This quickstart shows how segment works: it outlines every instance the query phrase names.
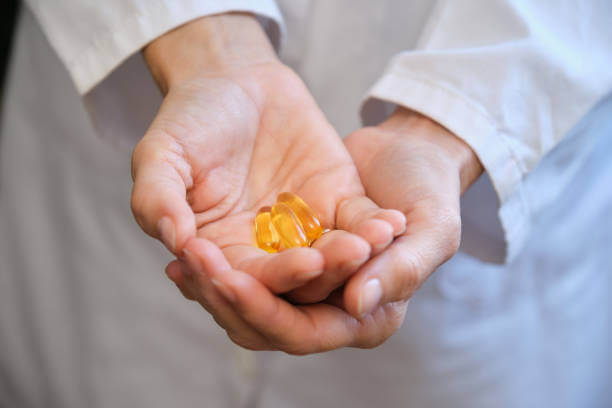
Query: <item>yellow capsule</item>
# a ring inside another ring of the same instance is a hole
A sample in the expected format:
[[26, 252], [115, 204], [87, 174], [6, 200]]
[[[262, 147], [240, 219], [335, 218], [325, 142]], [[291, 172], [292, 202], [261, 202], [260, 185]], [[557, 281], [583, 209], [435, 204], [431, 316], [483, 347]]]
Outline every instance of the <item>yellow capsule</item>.
[[270, 253], [274, 253], [278, 251], [280, 247], [280, 241], [279, 236], [271, 221], [270, 207], [262, 207], [258, 212], [255, 218], [255, 231], [257, 246], [262, 249]]
[[289, 192], [283, 192], [277, 197], [277, 202], [285, 204], [291, 208], [305, 233], [309, 244], [310, 244], [321, 236], [323, 232], [320, 220], [311, 208], [297, 195]]
[[298, 247], [303, 246], [308, 246], [308, 240], [304, 231], [290, 207], [283, 203], [276, 203], [271, 210], [272, 223], [279, 235], [281, 243], [284, 248]]

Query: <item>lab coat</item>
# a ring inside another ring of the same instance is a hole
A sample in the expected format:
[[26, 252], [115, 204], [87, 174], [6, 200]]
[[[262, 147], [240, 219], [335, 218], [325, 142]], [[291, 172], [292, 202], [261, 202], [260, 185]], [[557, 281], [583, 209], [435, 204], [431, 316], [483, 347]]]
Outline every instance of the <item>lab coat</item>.
[[[31, 0], [21, 17], [2, 111], [0, 159], [0, 406], [90, 407], [125, 406], [235, 407], [386, 406], [437, 407], [603, 407], [610, 405], [611, 284], [612, 206], [612, 98], [611, 8], [608, 2], [424, 1], [283, 1], [259, 0], [177, 1], [111, 0], [104, 2], [65, 0], [61, 4]], [[140, 231], [129, 212], [131, 150], [146, 129], [162, 100], [137, 50], [164, 32], [199, 16], [237, 10], [254, 12], [283, 57], [304, 79], [321, 107], [341, 135], [381, 120], [398, 104], [420, 111], [452, 130], [476, 151], [487, 172], [462, 198], [463, 239], [461, 251], [430, 278], [411, 301], [403, 328], [385, 344], [373, 350], [344, 349], [313, 356], [295, 357], [273, 352], [251, 352], [235, 347], [200, 306], [183, 299], [161, 271], [171, 258], [165, 249]]]

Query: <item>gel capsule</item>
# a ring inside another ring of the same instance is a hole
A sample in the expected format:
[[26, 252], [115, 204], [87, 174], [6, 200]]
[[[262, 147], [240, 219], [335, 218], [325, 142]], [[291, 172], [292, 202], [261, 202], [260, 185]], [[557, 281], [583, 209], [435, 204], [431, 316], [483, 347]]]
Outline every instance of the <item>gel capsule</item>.
[[258, 212], [255, 218], [255, 231], [257, 246], [262, 249], [270, 253], [274, 253], [278, 251], [280, 247], [280, 241], [279, 236], [271, 221], [270, 207], [262, 207]]
[[285, 204], [291, 208], [306, 235], [309, 245], [315, 240], [319, 238], [322, 234], [323, 230], [319, 219], [311, 208], [297, 195], [289, 192], [283, 192], [277, 197], [277, 202]]
[[308, 240], [305, 233], [291, 208], [284, 203], [278, 202], [272, 207], [271, 212], [272, 223], [279, 235], [281, 244], [285, 248], [308, 246]]

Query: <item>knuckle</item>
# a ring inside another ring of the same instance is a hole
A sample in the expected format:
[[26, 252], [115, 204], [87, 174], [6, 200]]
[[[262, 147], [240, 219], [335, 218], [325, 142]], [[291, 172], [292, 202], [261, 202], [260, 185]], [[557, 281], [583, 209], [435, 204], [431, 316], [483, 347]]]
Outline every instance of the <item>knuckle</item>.
[[438, 235], [439, 250], [445, 261], [451, 258], [456, 253], [459, 248], [461, 237], [462, 224], [459, 212], [456, 208], [443, 207], [436, 210], [431, 216], [432, 219], [437, 227], [436, 231]]
[[445, 261], [449, 259], [458, 251], [461, 239], [461, 217], [455, 212], [445, 217], [442, 225], [443, 231], [442, 240], [442, 248]]
[[397, 288], [397, 296], [393, 299], [388, 299], [392, 301], [402, 300], [411, 296], [419, 287], [426, 273], [423, 260], [418, 253], [404, 253], [398, 267], [398, 270], [395, 277], [394, 287]]

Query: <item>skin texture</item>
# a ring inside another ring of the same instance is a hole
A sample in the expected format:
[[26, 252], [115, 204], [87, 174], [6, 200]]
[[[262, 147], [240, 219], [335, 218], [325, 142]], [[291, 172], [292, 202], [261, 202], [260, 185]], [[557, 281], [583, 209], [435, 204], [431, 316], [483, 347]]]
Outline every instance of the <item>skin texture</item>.
[[[384, 252], [368, 261], [346, 284], [344, 296], [344, 306], [353, 316], [362, 316], [372, 311], [377, 305], [389, 302], [406, 301], [442, 263], [446, 262], [457, 250], [460, 244], [461, 226], [459, 199], [461, 194], [479, 177], [483, 170], [474, 152], [465, 143], [439, 124], [419, 114], [400, 107], [388, 120], [376, 127], [363, 128], [347, 137], [345, 143], [358, 168], [366, 192], [377, 204], [401, 210], [406, 216], [407, 228]], [[381, 297], [372, 303], [365, 305], [362, 297], [367, 283], [373, 281], [381, 286]]]
[[[250, 349], [280, 350], [294, 354], [312, 353], [343, 347], [373, 347], [383, 342], [401, 326], [409, 297], [435, 269], [458, 249], [460, 226], [458, 204], [461, 191], [482, 171], [471, 149], [448, 131], [423, 117], [401, 109], [377, 128], [365, 128], [351, 135], [344, 144], [322, 114], [299, 77], [276, 59], [258, 23], [248, 15], [218, 15], [197, 20], [159, 38], [148, 46], [144, 55], [165, 99], [149, 130], [134, 151], [132, 209], [136, 219], [145, 232], [161, 240], [179, 259], [170, 263], [165, 270], [186, 298], [200, 302], [235, 343]], [[271, 255], [254, 246], [253, 219], [258, 208], [274, 203], [278, 192], [295, 191], [320, 215], [324, 228], [338, 229], [323, 235], [311, 248], [296, 248]], [[382, 210], [379, 204], [396, 210]]]
[[[132, 164], [134, 183], [132, 207], [135, 218], [144, 231], [161, 240], [177, 256], [186, 259], [185, 243], [196, 236], [210, 240], [221, 249], [232, 267], [249, 273], [274, 293], [281, 293], [299, 303], [322, 301], [374, 253], [381, 252], [405, 227], [405, 217], [397, 210], [382, 210], [366, 197], [355, 167], [340, 138], [324, 117], [302, 82], [292, 71], [277, 60], [258, 24], [251, 16], [231, 15], [200, 19], [165, 35], [146, 48], [145, 55], [155, 79], [166, 94], [159, 112], [145, 135], [134, 150]], [[253, 220], [259, 207], [275, 203], [278, 193], [291, 190], [304, 198], [320, 216], [325, 227], [340, 229], [324, 235], [310, 248], [295, 248], [274, 255], [254, 247]]]
[[[481, 174], [482, 169], [473, 152], [459, 139], [438, 124], [422, 116], [400, 108], [395, 114], [379, 126], [360, 130], [346, 138], [346, 145], [355, 160], [368, 193], [378, 200], [401, 209], [407, 216], [407, 230], [384, 251], [370, 260], [348, 279], [343, 289], [335, 292], [323, 304], [295, 306], [265, 290], [261, 283], [245, 273], [232, 269], [215, 246], [204, 240], [191, 240], [187, 245], [190, 254], [188, 264], [171, 263], [167, 268], [167, 275], [176, 282], [186, 296], [205, 305], [234, 342], [248, 348], [281, 350], [294, 354], [319, 352], [345, 346], [368, 348], [377, 346], [389, 337], [401, 326], [410, 297], [436, 269], [456, 252], [460, 238], [459, 195]], [[379, 296], [368, 304], [365, 287], [374, 278], [380, 283]]]

